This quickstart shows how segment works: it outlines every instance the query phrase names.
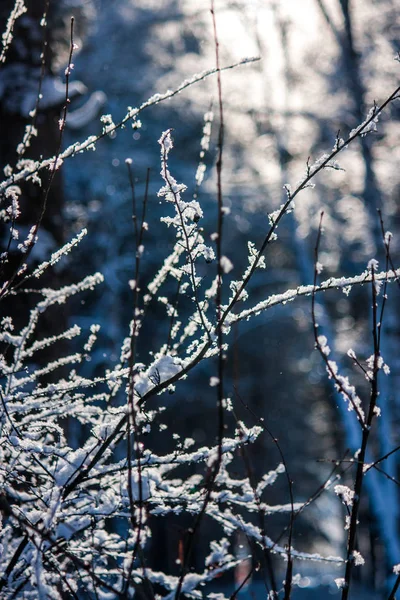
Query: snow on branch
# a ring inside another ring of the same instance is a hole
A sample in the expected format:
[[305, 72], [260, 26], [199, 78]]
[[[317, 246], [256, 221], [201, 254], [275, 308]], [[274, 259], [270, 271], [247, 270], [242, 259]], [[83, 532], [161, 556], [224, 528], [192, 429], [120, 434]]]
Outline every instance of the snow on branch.
[[[155, 94], [136, 108], [128, 107], [127, 112], [123, 118], [117, 124], [113, 124], [100, 134], [90, 136], [85, 140], [81, 142], [75, 142], [58, 155], [58, 159], [63, 161], [65, 159], [88, 150], [95, 150], [97, 142], [107, 135], [123, 127], [132, 120], [136, 128], [140, 127], [141, 123], [137, 119], [138, 115], [146, 109], [159, 103], [172, 98], [186, 89], [197, 83], [218, 72], [218, 69], [212, 68], [194, 75], [190, 78], [185, 80], [173, 90], [169, 90], [163, 94], [159, 93]], [[2, 182], [0, 184], [0, 192], [20, 181], [34, 179], [41, 170], [48, 168], [53, 168], [56, 157], [52, 157], [41, 161], [37, 161], [27, 160], [21, 161], [21, 170]], [[243, 65], [249, 64], [259, 60], [259, 57], [247, 57], [233, 64], [221, 68], [221, 71], [233, 69]]]
[[15, 24], [16, 20], [22, 15], [28, 11], [25, 6], [23, 0], [16, 0], [7, 22], [6, 28], [2, 35], [2, 50], [0, 54], [0, 63], [4, 63], [5, 61], [8, 48], [12, 41], [13, 37], [13, 31]]
[[[230, 324], [251, 318], [272, 307], [278, 305], [283, 305], [294, 300], [298, 297], [303, 296], [311, 296], [313, 292], [321, 292], [332, 289], [341, 289], [347, 296], [350, 292], [353, 285], [363, 285], [372, 281], [371, 271], [367, 270], [359, 275], [351, 277], [330, 278], [322, 282], [315, 287], [312, 284], [290, 289], [280, 294], [273, 294], [253, 307], [242, 311], [237, 314], [232, 314], [227, 317], [227, 323]], [[384, 271], [375, 274], [375, 280], [379, 282], [386, 281], [391, 282], [397, 281], [400, 277], [400, 268], [395, 270]]]

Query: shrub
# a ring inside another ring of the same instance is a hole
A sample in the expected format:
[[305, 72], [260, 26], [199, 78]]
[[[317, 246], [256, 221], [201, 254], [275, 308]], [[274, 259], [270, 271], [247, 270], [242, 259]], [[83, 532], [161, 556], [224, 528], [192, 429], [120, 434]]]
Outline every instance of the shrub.
[[[379, 116], [399, 96], [399, 87], [378, 105], [373, 106], [363, 121], [343, 139], [338, 135], [329, 151], [314, 162], [307, 161], [305, 173], [294, 187], [286, 185], [284, 202], [269, 215], [262, 242], [248, 241], [247, 267], [233, 278], [234, 266], [224, 250], [225, 219], [228, 211], [224, 201], [223, 168], [224, 144], [224, 99], [220, 72], [227, 68], [242, 68], [254, 58], [220, 69], [216, 20], [212, 10], [217, 67], [191, 77], [174, 90], [154, 95], [137, 108], [129, 107], [123, 119], [115, 124], [110, 114], [102, 116], [102, 132], [62, 149], [63, 134], [68, 117], [69, 87], [74, 49], [72, 21], [69, 63], [66, 70], [66, 95], [61, 116], [58, 148], [54, 156], [37, 160], [23, 158], [35, 130], [27, 128], [16, 165], [5, 167], [5, 178], [0, 187], [5, 244], [1, 258], [4, 278], [0, 298], [27, 311], [16, 320], [5, 314], [2, 319], [1, 450], [1, 587], [4, 598], [129, 598], [136, 594], [146, 597], [201, 597], [201, 587], [235, 568], [238, 575], [236, 594], [260, 568], [270, 597], [290, 599], [293, 585], [303, 580], [293, 569], [302, 561], [320, 561], [340, 566], [343, 576], [336, 581], [347, 599], [355, 567], [365, 563], [357, 543], [362, 492], [366, 490], [381, 529], [388, 556], [396, 555], [398, 543], [392, 515], [388, 514], [377, 471], [388, 456], [376, 454], [374, 422], [380, 417], [380, 385], [390, 371], [383, 353], [381, 334], [389, 285], [400, 277], [391, 256], [391, 235], [381, 223], [385, 265], [381, 271], [373, 258], [359, 275], [319, 280], [322, 215], [316, 242], [313, 279], [306, 285], [271, 294], [253, 304], [249, 286], [260, 269], [265, 269], [271, 246], [278, 243], [277, 228], [295, 208], [295, 200], [324, 171], [341, 169], [336, 159], [345, 149], [376, 130]], [[86, 377], [84, 369], [96, 346], [99, 325], [92, 325], [80, 350], [59, 355], [59, 349], [82, 334], [77, 324], [51, 336], [36, 334], [46, 313], [103, 282], [100, 272], [57, 288], [39, 283], [85, 237], [86, 229], [38, 265], [33, 262], [50, 190], [61, 164], [76, 155], [95, 148], [100, 141], [129, 124], [139, 130], [145, 111], [212, 76], [218, 79], [216, 185], [218, 218], [209, 237], [202, 228], [203, 212], [198, 193], [203, 180], [213, 118], [211, 110], [205, 117], [196, 192], [191, 196], [185, 184], [177, 181], [168, 162], [175, 146], [170, 128], [159, 137], [162, 186], [158, 193], [164, 213], [160, 221], [174, 232], [175, 240], [151, 282], [146, 282], [143, 267], [149, 216], [148, 180], [141, 208], [138, 204], [131, 161], [126, 161], [133, 201], [134, 277], [128, 281], [132, 314], [128, 332], [120, 347], [119, 362]], [[263, 420], [247, 409], [249, 425], [236, 415], [235, 400], [226, 383], [226, 357], [234, 325], [302, 297], [309, 297], [316, 345], [336, 394], [348, 451], [324, 484], [305, 502], [295, 501], [293, 482], [283, 449]], [[369, 392], [362, 398], [337, 362], [331, 360], [329, 320], [319, 297], [326, 291], [364, 285], [372, 297], [372, 353], [364, 362], [349, 348], [349, 356], [365, 376]], [[170, 449], [161, 453], [155, 449], [165, 425], [163, 404], [185, 378], [190, 383], [194, 369], [206, 362], [212, 364], [212, 374], [203, 382], [205, 393], [215, 393], [215, 443], [206, 447], [174, 432]], [[334, 490], [346, 508], [347, 549], [344, 558], [297, 550], [293, 539], [297, 517], [322, 494]], [[173, 514], [181, 519], [186, 530], [174, 572], [158, 571], [149, 566], [147, 555], [155, 517], [161, 521]], [[154, 298], [166, 308], [162, 326], [168, 333], [166, 341], [156, 348], [146, 364], [137, 359], [144, 324]], [[274, 469], [256, 479], [248, 449], [263, 434], [271, 437], [281, 458]], [[19, 224], [24, 215], [18, 199], [25, 183], [43, 184], [40, 214], [26, 235]], [[206, 520], [215, 523], [214, 538], [199, 570], [191, 570], [198, 539]], [[287, 487], [287, 503], [268, 505], [264, 491], [281, 478]], [[265, 516], [286, 514], [287, 524], [279, 539], [272, 539], [267, 532]], [[23, 12], [23, 3], [17, 1], [3, 41], [2, 59], [6, 56], [14, 22]], [[352, 486], [339, 482], [347, 461], [356, 468]], [[234, 552], [232, 542], [239, 531], [246, 537], [245, 552]], [[400, 578], [389, 595], [393, 598]], [[207, 597], [215, 597], [214, 586]]]

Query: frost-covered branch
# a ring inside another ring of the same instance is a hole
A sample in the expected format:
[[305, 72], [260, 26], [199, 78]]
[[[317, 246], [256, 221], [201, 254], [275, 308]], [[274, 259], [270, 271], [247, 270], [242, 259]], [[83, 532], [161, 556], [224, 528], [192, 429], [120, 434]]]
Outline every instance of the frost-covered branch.
[[[169, 90], [163, 94], [159, 93], [155, 94], [137, 108], [129, 107], [124, 117], [116, 124], [107, 119], [107, 124], [102, 133], [91, 136], [82, 142], [76, 142], [59, 154], [58, 158], [63, 161], [68, 158], [77, 154], [90, 150], [95, 150], [97, 142], [113, 132], [125, 126], [132, 120], [135, 128], [142, 126], [137, 120], [138, 115], [147, 109], [173, 97], [195, 84], [218, 72], [217, 68], [213, 68], [201, 72], [184, 81], [173, 90]], [[20, 181], [34, 179], [40, 171], [50, 168], [55, 164], [56, 157], [51, 157], [42, 161], [27, 161], [21, 162], [21, 169], [5, 180], [0, 183], [0, 193], [10, 186]], [[233, 69], [259, 60], [259, 57], [247, 57], [233, 64], [221, 68], [222, 71]]]

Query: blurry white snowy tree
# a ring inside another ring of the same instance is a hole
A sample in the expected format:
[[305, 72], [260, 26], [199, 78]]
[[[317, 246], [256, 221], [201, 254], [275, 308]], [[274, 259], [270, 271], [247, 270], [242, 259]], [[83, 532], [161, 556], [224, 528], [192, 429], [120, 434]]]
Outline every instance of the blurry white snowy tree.
[[[54, 62], [68, 60], [53, 155], [28, 154], [38, 132], [29, 124], [0, 184], [3, 243], [0, 300], [14, 312], [2, 311], [1, 339], [1, 593], [3, 598], [51, 598], [212, 597], [227, 590], [217, 578], [236, 569], [238, 588], [260, 570], [268, 597], [288, 599], [312, 581], [304, 574], [327, 573], [346, 599], [363, 562], [366, 579], [392, 599], [400, 582], [399, 567], [396, 430], [399, 422], [398, 284], [396, 222], [399, 185], [395, 150], [397, 78], [391, 27], [397, 13], [392, 3], [302, 2], [303, 21], [291, 2], [201, 3], [166, 1], [160, 5], [122, 0], [115, 5], [98, 3], [98, 23], [80, 56], [76, 54], [72, 21], [69, 44], [61, 44]], [[26, 114], [13, 102], [15, 57], [13, 33], [20, 22], [29, 30], [31, 15], [21, 0], [13, 7], [4, 33], [0, 62], [1, 117], [10, 112], [37, 123], [55, 86], [45, 87], [45, 61], [35, 64], [38, 101]], [[43, 243], [54, 179], [65, 166], [68, 221], [73, 241], [58, 250]], [[105, 96], [97, 95], [71, 115], [70, 128], [81, 128], [89, 137], [79, 142], [67, 132], [69, 99], [78, 90], [75, 73], [93, 90], [101, 87], [108, 93], [110, 114], [88, 123]], [[52, 308], [70, 303], [77, 319], [61, 331], [44, 334], [40, 324]], [[78, 280], [58, 288], [49, 275], [73, 248], [81, 263], [71, 262]], [[29, 228], [24, 227], [26, 182], [33, 184], [40, 208]], [[173, 90], [145, 98], [116, 118], [125, 95], [128, 104], [153, 86]], [[40, 42], [47, 41], [51, 3], [44, 3]], [[72, 298], [94, 288], [86, 312]], [[161, 152], [161, 181], [156, 175], [154, 151]], [[315, 464], [320, 457], [333, 462], [332, 469]], [[29, 95], [22, 76], [18, 99]], [[60, 22], [76, 3], [65, 2]], [[345, 354], [356, 367], [349, 377]], [[203, 179], [215, 155], [212, 177]], [[321, 36], [332, 38], [321, 51]], [[102, 272], [88, 275], [89, 265]], [[135, 146], [126, 142], [130, 130]]]

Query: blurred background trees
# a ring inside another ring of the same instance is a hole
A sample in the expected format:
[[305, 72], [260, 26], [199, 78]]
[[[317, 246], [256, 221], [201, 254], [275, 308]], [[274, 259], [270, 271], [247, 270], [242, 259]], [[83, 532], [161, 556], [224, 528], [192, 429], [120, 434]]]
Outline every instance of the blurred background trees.
[[[222, 64], [230, 64], [247, 55], [260, 55], [261, 62], [222, 74], [225, 121], [223, 176], [224, 204], [231, 209], [226, 221], [224, 252], [234, 264], [233, 276], [245, 268], [248, 239], [258, 244], [268, 225], [267, 213], [279, 207], [285, 195], [284, 184], [297, 182], [311, 163], [364, 120], [369, 109], [391, 92], [398, 80], [398, 8], [393, 0], [310, 0], [277, 2], [270, 0], [217, 1]], [[118, 347], [127, 330], [132, 308], [127, 280], [132, 278], [134, 259], [131, 192], [125, 159], [132, 158], [137, 206], [143, 199], [147, 168], [151, 170], [145, 253], [143, 259], [144, 277], [151, 281], [173, 240], [159, 221], [159, 147], [156, 141], [165, 128], [173, 127], [176, 149], [172, 160], [176, 180], [185, 182], [194, 194], [204, 114], [216, 105], [217, 93], [214, 79], [146, 112], [141, 130], [126, 129], [102, 141], [95, 152], [70, 159], [52, 187], [41, 239], [48, 235], [56, 241], [87, 226], [90, 234], [67, 266], [75, 278], [99, 269], [106, 279], [93, 298], [73, 306], [73, 321], [86, 327], [94, 321], [102, 325], [99, 345], [86, 369], [89, 377], [118, 359]], [[77, 2], [66, 1], [49, 5], [46, 75], [55, 79], [66, 65], [69, 14], [75, 14], [81, 49], [74, 59], [73, 81], [82, 81], [86, 89], [76, 87], [76, 102], [66, 134], [67, 144], [99, 131], [98, 115], [88, 100], [107, 102], [102, 110], [117, 121], [129, 105], [137, 106], [154, 92], [170, 89], [188, 76], [214, 65], [214, 44], [208, 0], [128, 0]], [[238, 415], [247, 414], [247, 404], [279, 439], [292, 476], [297, 500], [306, 500], [321, 485], [332, 466], [317, 459], [338, 459], [357, 450], [357, 441], [345, 425], [346, 418], [314, 347], [309, 302], [307, 298], [269, 311], [255, 320], [235, 326], [227, 366], [227, 386]], [[254, 278], [250, 289], [253, 301], [313, 280], [313, 253], [320, 212], [324, 210], [324, 234], [320, 257], [325, 277], [359, 274], [371, 257], [385, 258], [377, 209], [381, 209], [385, 226], [393, 232], [392, 254], [398, 253], [399, 207], [399, 106], [394, 103], [377, 126], [377, 132], [348, 149], [340, 159], [341, 170], [326, 171], [311, 188], [299, 195], [295, 210], [279, 228], [279, 241], [269, 249], [267, 268]], [[353, 366], [345, 352], [352, 347], [363, 360], [372, 354], [370, 334], [370, 301], [367, 290], [359, 288], [320, 297], [317, 316], [345, 373]], [[165, 448], [172, 433], [192, 437], [200, 444], [213, 443], [216, 429], [215, 397], [208, 383], [214, 365], [199, 366], [193, 377], [170, 397], [165, 415], [168, 430], [153, 442]], [[382, 585], [399, 547], [397, 487], [382, 475], [379, 481], [388, 512], [379, 519], [373, 487], [369, 488], [362, 515], [367, 524], [359, 544], [376, 567], [360, 574], [372, 585]], [[378, 457], [399, 444], [400, 390], [398, 289], [392, 287], [385, 317], [383, 353], [391, 368], [391, 377], [381, 383], [382, 417], [374, 445]], [[340, 554], [345, 540], [342, 507], [336, 497], [327, 493], [296, 523], [297, 547]], [[8, 65], [24, 64], [23, 81], [41, 69], [40, 49], [43, 37], [40, 21], [45, 2], [27, 3], [29, 17], [22, 17]], [[1, 162], [7, 165], [28, 117], [13, 100], [11, 109], [4, 74], [0, 80]], [[151, 557], [158, 569], [167, 561], [173, 569], [187, 525], [155, 518]], [[149, 352], [168, 339], [168, 324], [163, 303], [152, 301], [137, 352], [145, 363]], [[215, 176], [217, 122], [205, 160], [209, 170], [199, 194], [205, 212], [204, 229], [208, 236], [215, 230], [217, 214]], [[52, 156], [57, 145], [59, 104], [52, 103], [38, 115], [39, 136], [28, 152]], [[251, 452], [251, 466], [258, 475], [276, 466], [277, 450], [266, 435]], [[267, 522], [268, 535], [275, 539], [287, 522], [274, 518]], [[289, 502], [284, 481], [272, 489], [275, 501]], [[395, 454], [384, 466], [390, 477], [398, 478], [398, 462]], [[39, 201], [31, 190], [26, 192], [31, 208]], [[1, 8], [2, 25], [10, 7], [5, 1]], [[189, 312], [191, 306], [183, 298], [181, 310]], [[368, 390], [361, 375], [358, 384]], [[204, 526], [204, 543], [210, 534]]]

